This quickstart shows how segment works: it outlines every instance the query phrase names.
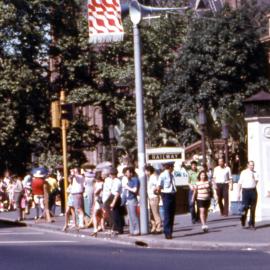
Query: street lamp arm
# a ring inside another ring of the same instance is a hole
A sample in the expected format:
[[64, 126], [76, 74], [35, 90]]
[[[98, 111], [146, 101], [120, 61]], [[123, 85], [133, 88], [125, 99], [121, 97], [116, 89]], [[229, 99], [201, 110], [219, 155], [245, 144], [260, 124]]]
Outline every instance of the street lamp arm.
[[140, 23], [142, 19], [148, 17], [148, 16], [153, 14], [170, 12], [174, 11], [182, 15], [189, 9], [191, 8], [187, 6], [183, 7], [168, 8], [166, 7], [158, 7], [146, 6], [142, 5], [136, 0], [131, 0], [129, 4], [129, 10], [130, 16], [132, 23], [136, 25]]
[[191, 8], [187, 6], [185, 7], [174, 8], [158, 7], [147, 6], [141, 5], [142, 15], [142, 17], [145, 17], [152, 14], [157, 13], [167, 12], [174, 11], [178, 13], [183, 14], [188, 10]]

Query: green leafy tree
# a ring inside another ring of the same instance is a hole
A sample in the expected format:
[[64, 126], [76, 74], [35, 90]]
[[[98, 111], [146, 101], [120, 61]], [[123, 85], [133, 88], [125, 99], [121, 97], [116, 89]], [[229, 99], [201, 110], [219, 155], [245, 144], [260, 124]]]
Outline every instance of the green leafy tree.
[[47, 85], [47, 81], [43, 75], [45, 71], [42, 65], [43, 51], [42, 45], [45, 41], [43, 34], [44, 26], [43, 22], [38, 15], [42, 10], [36, 1], [1, 1], [0, 6], [0, 14], [1, 18], [0, 25], [0, 93], [1, 97], [0, 106], [0, 120], [1, 124], [0, 139], [0, 149], [1, 153], [0, 157], [1, 171], [6, 167], [21, 171], [31, 154], [33, 148], [41, 146], [45, 143], [48, 137], [48, 127], [46, 124], [46, 117], [43, 111], [48, 111], [49, 107]]
[[[266, 55], [256, 31], [256, 27], [250, 16], [252, 7], [246, 7], [233, 11], [227, 7], [214, 17], [209, 17], [190, 20], [186, 41], [175, 62], [169, 70], [167, 78], [167, 85], [160, 99], [163, 122], [165, 126], [181, 134], [180, 140], [191, 142], [198, 138], [198, 124], [196, 120], [199, 107], [204, 107], [207, 112], [207, 129], [208, 141], [211, 145], [212, 140], [220, 137], [220, 130], [221, 124], [224, 120], [230, 124], [230, 133], [236, 141], [245, 141], [245, 125], [243, 117], [243, 100], [257, 91], [267, 86], [266, 71]], [[188, 135], [187, 130], [191, 131]]]
[[[59, 96], [60, 89], [64, 89], [68, 93], [75, 89], [92, 83], [89, 71], [91, 64], [90, 50], [87, 41], [87, 21], [85, 15], [82, 11], [82, 1], [54, 1], [46, 0], [36, 1], [32, 0], [10, 1], [6, 0], [0, 3], [0, 33], [1, 37], [0, 46], [0, 119], [1, 123], [0, 132], [0, 145], [1, 153], [0, 157], [1, 171], [6, 167], [18, 172], [23, 171], [30, 159], [33, 152], [38, 157], [59, 156], [48, 160], [58, 160], [61, 154], [60, 133], [52, 130], [50, 124], [50, 102]], [[69, 139], [70, 149], [76, 148], [78, 141], [84, 140], [90, 149], [96, 142], [90, 129], [86, 129], [79, 115], [70, 126], [70, 134]], [[50, 59], [60, 60], [56, 66], [56, 71], [60, 74], [53, 83], [50, 83], [50, 75], [51, 71], [49, 65]]]
[[[88, 44], [88, 35], [86, 11], [86, 1], [72, 0], [46, 0], [36, 1], [32, 0], [10, 1], [1, 2], [1, 57], [1, 86], [0, 93], [3, 97], [0, 105], [1, 117], [1, 165], [8, 159], [8, 165], [13, 168], [24, 168], [32, 153], [40, 157], [40, 161], [49, 166], [56, 165], [61, 155], [60, 131], [50, 129], [50, 101], [59, 98], [60, 89], [64, 89], [68, 98], [68, 102], [73, 102], [80, 106], [89, 104], [102, 106], [104, 118], [104, 131], [108, 130], [109, 124], [117, 124], [121, 129], [121, 143], [124, 148], [134, 153], [135, 149], [135, 107], [134, 84], [132, 30], [129, 19], [125, 20], [126, 37], [123, 43], [94, 46]], [[164, 76], [168, 67], [173, 60], [185, 33], [185, 18], [174, 15], [156, 20], [145, 20], [141, 26], [143, 50], [143, 71], [145, 95], [145, 108], [147, 136], [147, 145], [162, 145], [168, 134], [174, 136], [172, 132], [163, 128], [159, 115], [160, 104], [158, 98], [164, 87]], [[76, 163], [78, 158], [83, 163], [83, 156], [79, 157], [79, 148], [87, 146], [90, 150], [102, 137], [95, 127], [88, 127], [85, 120], [79, 114], [69, 126], [68, 142], [71, 158]], [[102, 135], [105, 143], [109, 143], [107, 131]], [[54, 62], [54, 71], [49, 65], [50, 61]]]

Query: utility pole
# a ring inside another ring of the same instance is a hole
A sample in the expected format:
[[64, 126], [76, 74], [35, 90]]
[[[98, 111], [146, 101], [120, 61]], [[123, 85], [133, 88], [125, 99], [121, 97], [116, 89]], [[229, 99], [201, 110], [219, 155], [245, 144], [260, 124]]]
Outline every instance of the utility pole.
[[142, 84], [141, 61], [141, 41], [140, 37], [139, 28], [137, 24], [133, 24], [134, 46], [135, 75], [136, 108], [137, 135], [138, 153], [138, 164], [140, 184], [140, 203], [142, 207], [140, 209], [141, 217], [140, 215], [141, 225], [140, 223], [141, 229], [141, 234], [148, 234], [148, 220], [147, 197], [147, 192], [146, 177], [144, 171], [144, 167], [146, 162], [145, 151], [145, 137], [144, 114], [143, 89]]
[[136, 0], [131, 0], [129, 4], [129, 10], [130, 18], [133, 24], [134, 57], [135, 73], [135, 84], [136, 106], [136, 114], [137, 136], [138, 163], [140, 186], [140, 224], [141, 234], [148, 234], [149, 230], [148, 213], [147, 190], [146, 177], [145, 178], [144, 167], [146, 162], [145, 145], [145, 135], [144, 112], [144, 103], [143, 92], [141, 60], [141, 42], [139, 25], [144, 16], [147, 16], [153, 13], [158, 13], [162, 12], [175, 11], [184, 12], [187, 8], [163, 8], [147, 7], [142, 5]]
[[136, 106], [136, 117], [137, 131], [138, 159], [138, 163], [140, 186], [140, 220], [141, 234], [148, 234], [148, 219], [147, 198], [146, 179], [144, 171], [145, 161], [146, 163], [145, 152], [145, 139], [144, 116], [143, 88], [142, 83], [141, 58], [141, 44], [139, 27], [138, 26], [142, 18], [141, 9], [139, 3], [136, 1], [132, 1], [130, 4], [130, 17], [133, 24], [134, 53], [135, 75], [135, 84]]

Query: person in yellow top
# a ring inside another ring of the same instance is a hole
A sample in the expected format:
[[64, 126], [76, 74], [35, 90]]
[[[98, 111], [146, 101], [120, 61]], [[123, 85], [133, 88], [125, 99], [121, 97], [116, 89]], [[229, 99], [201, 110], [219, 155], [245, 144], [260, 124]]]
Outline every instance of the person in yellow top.
[[56, 203], [56, 197], [59, 193], [60, 194], [58, 182], [54, 174], [52, 173], [50, 173], [48, 178], [46, 180], [49, 186], [48, 188], [49, 192], [49, 209], [55, 216], [55, 210], [56, 206], [55, 201]]

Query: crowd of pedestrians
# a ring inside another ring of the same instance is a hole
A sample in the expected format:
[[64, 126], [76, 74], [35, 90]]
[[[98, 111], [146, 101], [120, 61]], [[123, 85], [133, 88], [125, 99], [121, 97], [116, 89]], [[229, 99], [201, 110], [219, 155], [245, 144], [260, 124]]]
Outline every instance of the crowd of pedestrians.
[[[35, 210], [35, 219], [37, 220], [45, 217], [49, 222], [54, 221], [50, 218], [55, 214], [56, 203], [58, 198], [64, 202], [64, 194], [63, 177], [58, 177], [52, 173], [48, 174], [46, 169], [42, 167], [24, 176], [11, 175], [10, 171], [6, 171], [3, 179], [0, 179], [0, 212], [9, 211], [17, 211], [17, 220], [19, 221], [24, 220], [33, 207]], [[61, 208], [63, 214], [64, 212], [64, 204], [63, 202]]]
[[[99, 232], [103, 231], [113, 234], [124, 234], [124, 226], [128, 223], [130, 236], [136, 236], [140, 234], [139, 207], [139, 196], [140, 182], [134, 167], [127, 166], [118, 170], [112, 167], [101, 170], [96, 170], [95, 166], [91, 166], [86, 169], [72, 168], [69, 172], [67, 192], [67, 204], [65, 207], [64, 179], [61, 172], [49, 172], [43, 167], [37, 168], [23, 178], [15, 175], [11, 176], [7, 171], [0, 183], [0, 211], [17, 211], [18, 220], [23, 220], [33, 207], [35, 214], [35, 218], [38, 222], [42, 217], [48, 222], [53, 222], [57, 203], [61, 208], [61, 215], [65, 215], [65, 224], [62, 231], [74, 228], [78, 229], [93, 226], [93, 231], [91, 235], [95, 237]], [[217, 202], [221, 216], [228, 216], [229, 210], [229, 191], [233, 186], [233, 178], [230, 167], [226, 165], [223, 158], [219, 158], [217, 166], [212, 170], [205, 166], [198, 166], [197, 161], [192, 161], [188, 173], [189, 194], [188, 199], [192, 224], [201, 223], [203, 232], [208, 232], [207, 220], [209, 208]], [[163, 163], [163, 170], [157, 172], [153, 166], [145, 165], [145, 174], [147, 178], [147, 191], [149, 206], [151, 233], [156, 234], [164, 233], [165, 239], [172, 239], [177, 195], [177, 189], [173, 162]], [[255, 229], [255, 215], [257, 196], [256, 187], [258, 180], [258, 176], [254, 170], [254, 161], [249, 161], [247, 169], [236, 175], [239, 182], [239, 200], [242, 195], [243, 206], [242, 210], [241, 223], [244, 228], [246, 222], [247, 212], [250, 208], [251, 214], [248, 226]]]

